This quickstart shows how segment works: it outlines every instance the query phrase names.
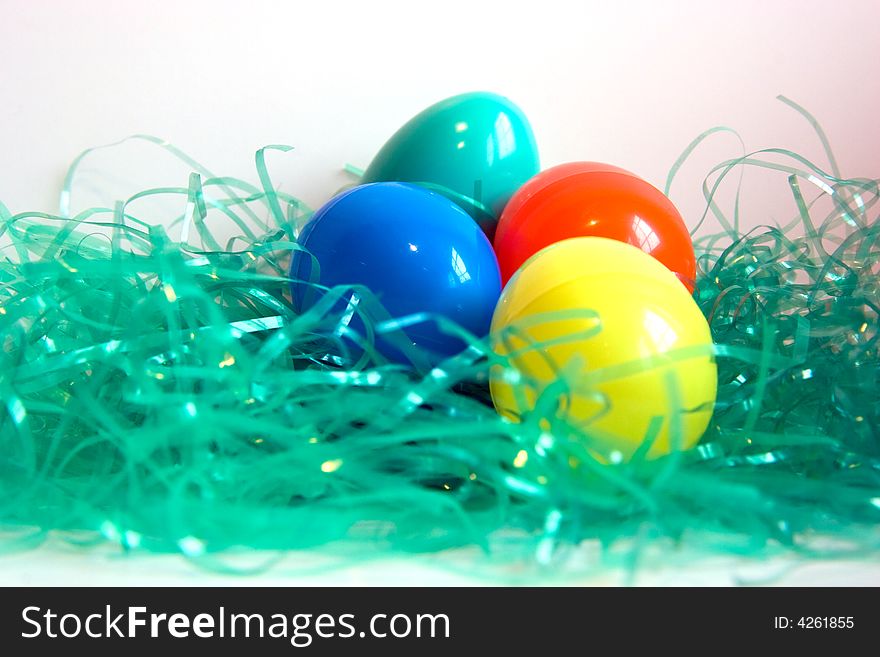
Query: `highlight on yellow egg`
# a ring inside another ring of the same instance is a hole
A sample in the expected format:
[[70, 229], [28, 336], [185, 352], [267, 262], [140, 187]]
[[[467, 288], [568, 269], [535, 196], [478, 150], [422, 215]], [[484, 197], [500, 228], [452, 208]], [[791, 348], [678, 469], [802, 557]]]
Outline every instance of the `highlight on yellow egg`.
[[639, 451], [651, 458], [693, 447], [705, 431], [711, 417], [717, 389], [717, 378], [710, 329], [698, 306], [670, 270], [635, 247], [606, 238], [586, 237], [564, 240], [537, 253], [520, 268], [503, 291], [492, 321], [493, 348], [499, 363], [490, 372], [490, 394], [499, 413], [515, 421], [565, 422], [585, 437], [585, 447], [599, 459], [613, 462], [629, 459]]
[[540, 251], [526, 261], [511, 279], [506, 287], [516, 286], [516, 292], [503, 295], [496, 306], [495, 321], [506, 324], [510, 318], [519, 314], [523, 307], [555, 286], [581, 276], [601, 274], [616, 277], [624, 275], [640, 274], [672, 284], [682, 285], [674, 273], [654, 258], [646, 258], [640, 249], [621, 241], [603, 237], [577, 237], [560, 241]]

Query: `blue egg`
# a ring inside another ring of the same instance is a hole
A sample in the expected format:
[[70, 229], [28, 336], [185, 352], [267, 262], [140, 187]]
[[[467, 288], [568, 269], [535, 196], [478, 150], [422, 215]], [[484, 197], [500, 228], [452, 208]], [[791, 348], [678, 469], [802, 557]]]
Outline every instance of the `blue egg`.
[[[478, 225], [464, 210], [444, 196], [412, 184], [392, 182], [381, 182], [361, 185], [340, 194], [318, 210], [303, 230], [298, 241], [315, 259], [296, 251], [291, 262], [292, 293], [295, 308], [301, 312], [312, 306], [320, 297], [315, 288], [295, 281], [313, 281], [327, 287], [356, 284], [368, 287], [392, 317], [398, 318], [419, 313], [430, 313], [448, 318], [478, 337], [487, 335], [501, 288], [499, 266], [490, 243]], [[417, 352], [431, 354], [430, 361], [456, 354], [466, 347], [464, 341], [441, 331], [434, 322], [422, 322], [404, 328], [405, 335], [377, 337], [376, 346], [383, 355], [394, 361], [405, 362], [410, 359], [392, 342], [401, 340], [415, 347]], [[363, 336], [364, 326], [355, 313], [349, 326]]]

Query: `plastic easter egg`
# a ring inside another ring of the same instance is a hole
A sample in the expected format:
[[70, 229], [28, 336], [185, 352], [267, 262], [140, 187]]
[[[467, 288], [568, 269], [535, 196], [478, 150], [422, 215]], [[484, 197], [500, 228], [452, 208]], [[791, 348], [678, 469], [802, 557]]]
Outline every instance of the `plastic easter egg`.
[[586, 236], [606, 237], [630, 244], [649, 254], [668, 268], [692, 291], [696, 273], [694, 249], [688, 230], [674, 205], [663, 193], [634, 174], [620, 168], [594, 162], [574, 162], [551, 168], [530, 179], [511, 199], [498, 222], [494, 244], [505, 283], [527, 259], [544, 247], [567, 238]]
[[588, 448], [599, 458], [613, 462], [631, 458], [641, 447], [650, 458], [696, 445], [709, 423], [717, 389], [717, 376], [709, 327], [696, 303], [671, 272], [658, 270], [655, 260], [634, 247], [602, 238], [585, 237], [565, 240], [540, 251], [525, 263], [504, 289], [491, 324], [495, 352], [507, 358], [516, 376], [496, 365], [491, 371], [490, 386], [493, 402], [500, 413], [512, 419], [563, 419], [589, 436]]
[[[316, 212], [297, 240], [311, 255], [296, 251], [291, 261], [292, 294], [295, 308], [301, 312], [314, 305], [321, 296], [316, 287], [297, 281], [311, 281], [326, 287], [355, 284], [369, 287], [393, 319], [424, 312], [447, 317], [480, 338], [487, 334], [492, 314], [500, 293], [500, 277], [497, 262], [488, 239], [467, 213], [442, 195], [409, 184], [395, 183], [376, 183], [358, 186], [338, 195]], [[441, 331], [434, 322], [419, 322], [404, 329], [408, 345], [441, 358], [455, 354], [465, 347], [464, 341]], [[408, 358], [400, 345], [379, 335], [375, 347], [389, 359], [406, 362]], [[350, 327], [364, 335], [364, 326], [355, 314]]]
[[529, 122], [521, 110], [506, 98], [489, 92], [472, 92], [448, 98], [429, 107], [410, 120], [388, 140], [365, 171], [363, 182], [390, 181], [412, 182], [438, 191], [465, 208], [491, 238], [498, 218], [509, 199], [519, 187], [539, 171], [537, 146]]

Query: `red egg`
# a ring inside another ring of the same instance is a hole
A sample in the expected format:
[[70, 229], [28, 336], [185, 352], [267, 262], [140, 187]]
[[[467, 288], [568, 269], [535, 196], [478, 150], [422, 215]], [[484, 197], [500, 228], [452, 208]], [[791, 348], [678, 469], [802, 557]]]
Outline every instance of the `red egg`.
[[677, 209], [663, 193], [633, 173], [614, 166], [595, 162], [574, 162], [560, 165], [539, 173], [523, 185], [508, 202], [498, 223], [494, 243], [504, 284], [527, 259], [540, 250], [556, 242], [573, 237], [594, 236], [610, 238], [636, 246], [665, 265], [692, 291], [696, 274], [695, 255], [690, 235]]

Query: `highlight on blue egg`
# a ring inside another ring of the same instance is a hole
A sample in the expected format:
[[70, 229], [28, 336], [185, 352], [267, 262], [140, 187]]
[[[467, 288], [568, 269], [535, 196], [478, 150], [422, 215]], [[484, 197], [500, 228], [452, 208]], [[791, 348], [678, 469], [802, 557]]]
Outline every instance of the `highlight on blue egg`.
[[[447, 318], [477, 337], [487, 336], [493, 312], [501, 291], [499, 266], [490, 243], [480, 228], [464, 210], [441, 194], [408, 183], [383, 182], [360, 185], [339, 194], [318, 210], [299, 236], [298, 242], [308, 253], [294, 251], [290, 268], [291, 286], [294, 308], [301, 313], [315, 306], [324, 295], [323, 288], [344, 285], [360, 285], [369, 288], [393, 319], [426, 312]], [[376, 336], [375, 348], [387, 359], [398, 362], [412, 362], [405, 346], [415, 346], [418, 353], [431, 353], [433, 363], [458, 353], [468, 346], [461, 338], [442, 331], [434, 321], [420, 321], [392, 334]], [[348, 328], [363, 336], [366, 327], [359, 314], [370, 309], [356, 308], [357, 312], [343, 313], [349, 323]], [[350, 296], [344, 300], [353, 310], [358, 300]]]

